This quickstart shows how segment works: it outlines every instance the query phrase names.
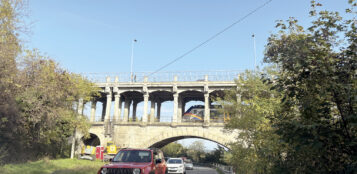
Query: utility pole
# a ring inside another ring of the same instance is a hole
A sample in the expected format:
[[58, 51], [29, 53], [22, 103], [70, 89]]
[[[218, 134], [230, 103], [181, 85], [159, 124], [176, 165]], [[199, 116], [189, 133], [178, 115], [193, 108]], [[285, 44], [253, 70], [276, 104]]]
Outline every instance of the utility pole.
[[254, 51], [254, 72], [256, 69], [256, 47], [255, 36], [253, 32], [252, 38], [253, 37]]
[[132, 41], [131, 57], [131, 70], [130, 77], [130, 81], [133, 82], [133, 77], [134, 79], [133, 72], [133, 65], [134, 51], [134, 43], [138, 41], [135, 39]]

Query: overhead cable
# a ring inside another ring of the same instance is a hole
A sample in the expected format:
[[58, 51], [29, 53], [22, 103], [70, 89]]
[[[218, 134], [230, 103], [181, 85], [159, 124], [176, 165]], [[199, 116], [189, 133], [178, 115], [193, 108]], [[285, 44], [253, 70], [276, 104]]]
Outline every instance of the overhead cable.
[[159, 68], [155, 71], [149, 74], [148, 76], [150, 76], [160, 71], [170, 65], [181, 59], [187, 55], [191, 53], [202, 46], [209, 42], [215, 38], [231, 28], [235, 25], [239, 23], [262, 8], [271, 2], [273, 0], [268, 0], [263, 4], [259, 6], [250, 12], [233, 23], [217, 33], [212, 36], [206, 40], [202, 42], [193, 48], [186, 52], [180, 56], [174, 59], [168, 63], [163, 66]]

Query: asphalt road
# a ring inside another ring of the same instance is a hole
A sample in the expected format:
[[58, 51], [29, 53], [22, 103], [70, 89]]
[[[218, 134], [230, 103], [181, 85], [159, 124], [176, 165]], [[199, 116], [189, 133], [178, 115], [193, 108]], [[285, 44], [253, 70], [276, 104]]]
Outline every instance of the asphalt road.
[[192, 170], [186, 170], [186, 174], [218, 174], [215, 169], [210, 168], [206, 167], [202, 167], [194, 166], [194, 169]]

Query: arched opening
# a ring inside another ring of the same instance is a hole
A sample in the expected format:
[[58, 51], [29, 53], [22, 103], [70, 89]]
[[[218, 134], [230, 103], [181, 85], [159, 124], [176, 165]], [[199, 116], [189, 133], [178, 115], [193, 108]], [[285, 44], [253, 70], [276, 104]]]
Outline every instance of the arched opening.
[[[148, 109], [149, 113], [148, 112], [149, 117], [154, 118], [156, 122], [170, 122], [172, 121], [173, 109], [173, 96], [172, 92], [166, 91], [153, 91], [155, 92], [151, 92], [149, 98], [150, 102], [148, 105]], [[152, 105], [151, 103], [152, 101], [153, 103]]]
[[156, 142], [149, 146], [151, 148], [161, 148], [173, 142], [175, 142], [181, 140], [193, 138], [198, 139], [206, 140], [212, 142], [213, 142], [228, 149], [230, 148], [223, 143], [225, 142], [220, 142], [210, 139], [202, 137], [196, 136], [175, 136], [177, 137], [172, 137], [164, 139], [160, 141]]
[[192, 161], [198, 163], [209, 163], [218, 162], [228, 150], [227, 147], [217, 142], [200, 137], [190, 136], [184, 137], [173, 137], [157, 143], [152, 146], [155, 147], [155, 145], [163, 146], [161, 145], [166, 144], [166, 145], [160, 148], [164, 153], [165, 157], [168, 158], [172, 157], [175, 158], [180, 157], [188, 161]]
[[82, 137], [82, 141], [85, 146], [93, 146], [95, 147], [100, 145], [100, 140], [98, 136], [94, 134], [90, 133], [89, 137], [88, 138]]
[[182, 122], [203, 122], [204, 114], [204, 95], [202, 92], [196, 91], [185, 91], [181, 93], [180, 92], [179, 102], [182, 102], [180, 114]]
[[131, 122], [139, 121], [142, 116], [142, 104], [141, 104], [144, 99], [143, 95], [141, 92], [137, 91], [127, 91], [121, 94], [122, 104], [121, 114], [120, 119], [121, 117], [123, 121], [124, 120]]

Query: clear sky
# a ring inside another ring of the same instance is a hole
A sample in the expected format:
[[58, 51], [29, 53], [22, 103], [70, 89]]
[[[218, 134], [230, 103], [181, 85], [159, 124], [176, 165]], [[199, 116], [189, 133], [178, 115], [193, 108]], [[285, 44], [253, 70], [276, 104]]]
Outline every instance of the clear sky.
[[[202, 42], [244, 16], [268, 0], [191, 0], [112, 0], [108, 1], [90, 0], [29, 0], [29, 21], [33, 23], [31, 28], [32, 34], [25, 37], [27, 48], [36, 48], [59, 62], [62, 67], [70, 71], [80, 73], [130, 72], [131, 43], [133, 39], [137, 39], [134, 49], [134, 72], [147, 72], [154, 71]], [[276, 31], [275, 26], [276, 20], [296, 17], [305, 27], [309, 21], [310, 0], [273, 0], [272, 2], [199, 49], [162, 71], [203, 71], [226, 70], [239, 70], [252, 69], [254, 65], [254, 54], [252, 34], [256, 35], [256, 45], [257, 61], [261, 66], [264, 50], [268, 36]], [[347, 6], [347, 0], [324, 0], [323, 5], [330, 10], [343, 11]]]

